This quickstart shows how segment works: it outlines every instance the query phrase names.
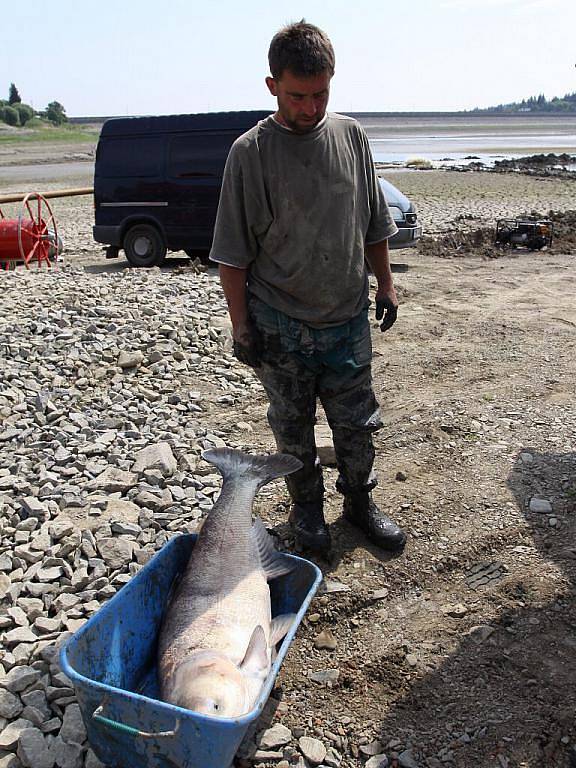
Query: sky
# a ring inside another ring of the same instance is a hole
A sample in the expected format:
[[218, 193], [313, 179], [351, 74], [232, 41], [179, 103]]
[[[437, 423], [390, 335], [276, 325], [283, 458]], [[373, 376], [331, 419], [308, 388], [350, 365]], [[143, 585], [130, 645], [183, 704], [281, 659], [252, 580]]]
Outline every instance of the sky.
[[4, 7], [0, 20], [0, 98], [7, 99], [10, 82], [16, 83], [23, 101], [40, 110], [55, 99], [64, 105], [68, 116], [94, 116], [164, 114], [247, 109], [274, 109], [274, 101], [266, 89], [267, 52], [271, 36], [285, 24], [303, 18], [327, 31], [336, 51], [336, 72], [332, 82], [329, 108], [333, 111], [451, 111], [508, 103], [542, 93], [548, 98], [576, 91], [575, 0], [318, 0], [296, 0], [280, 3], [269, 0], [98, 0], [27, 0]]

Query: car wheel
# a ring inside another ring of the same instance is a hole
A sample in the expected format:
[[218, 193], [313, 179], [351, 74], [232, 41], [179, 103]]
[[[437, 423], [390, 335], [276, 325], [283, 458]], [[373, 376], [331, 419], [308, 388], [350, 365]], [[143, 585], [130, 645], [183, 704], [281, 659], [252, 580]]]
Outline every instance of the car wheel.
[[166, 256], [167, 249], [162, 236], [158, 230], [153, 226], [148, 224], [141, 224], [131, 227], [124, 237], [123, 246], [127, 259], [131, 266], [136, 267], [147, 267], [160, 266], [163, 262]]

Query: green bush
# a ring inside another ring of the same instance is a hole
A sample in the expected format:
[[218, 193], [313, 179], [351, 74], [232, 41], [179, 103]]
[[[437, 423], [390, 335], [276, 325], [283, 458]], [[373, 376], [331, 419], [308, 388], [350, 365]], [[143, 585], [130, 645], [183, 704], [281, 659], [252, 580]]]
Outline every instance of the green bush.
[[34, 112], [33, 108], [26, 104], [21, 103], [17, 103], [12, 106], [18, 112], [19, 118], [19, 123], [23, 126], [31, 120], [34, 116]]
[[28, 128], [42, 128], [46, 126], [46, 122], [37, 115], [33, 116], [26, 124]]
[[18, 111], [14, 108], [10, 106], [4, 106], [0, 108], [0, 119], [7, 124], [13, 126], [19, 126], [19, 116]]
[[56, 101], [55, 101], [48, 104], [45, 114], [46, 118], [55, 125], [60, 125], [63, 123], [68, 121], [63, 105]]

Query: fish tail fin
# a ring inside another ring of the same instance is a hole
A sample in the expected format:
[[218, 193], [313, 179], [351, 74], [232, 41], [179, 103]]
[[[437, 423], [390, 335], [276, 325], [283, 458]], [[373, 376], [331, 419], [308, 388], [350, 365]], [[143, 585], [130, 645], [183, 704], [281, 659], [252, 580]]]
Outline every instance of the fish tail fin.
[[225, 480], [229, 478], [244, 478], [249, 481], [256, 481], [260, 487], [273, 480], [284, 476], [296, 471], [302, 467], [300, 460], [288, 454], [277, 453], [272, 455], [258, 455], [248, 454], [239, 450], [228, 448], [217, 448], [204, 451], [202, 455], [205, 460], [216, 466]]

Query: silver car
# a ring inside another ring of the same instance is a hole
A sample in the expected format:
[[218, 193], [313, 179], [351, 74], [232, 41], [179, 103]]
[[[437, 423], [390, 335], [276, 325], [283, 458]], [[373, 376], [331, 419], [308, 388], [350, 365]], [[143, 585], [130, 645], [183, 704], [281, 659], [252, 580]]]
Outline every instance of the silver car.
[[398, 232], [388, 241], [390, 249], [397, 249], [411, 247], [415, 246], [422, 233], [422, 227], [419, 223], [416, 208], [412, 202], [399, 190], [392, 184], [384, 178], [379, 177], [379, 182], [385, 196], [393, 218], [398, 228]]

